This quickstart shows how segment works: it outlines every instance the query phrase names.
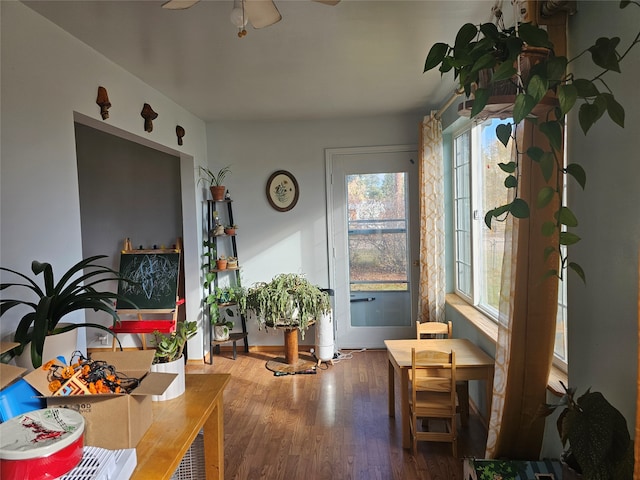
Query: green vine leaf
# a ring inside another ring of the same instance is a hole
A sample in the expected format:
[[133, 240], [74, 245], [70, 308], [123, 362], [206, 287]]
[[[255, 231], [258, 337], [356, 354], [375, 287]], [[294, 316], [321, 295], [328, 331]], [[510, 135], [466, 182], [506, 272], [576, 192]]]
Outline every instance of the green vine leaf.
[[624, 128], [625, 113], [624, 109], [622, 105], [616, 101], [613, 95], [609, 93], [604, 93], [600, 95], [605, 99], [607, 111], [612, 121], [613, 121], [621, 127]]
[[584, 98], [588, 98], [595, 97], [599, 92], [595, 85], [591, 81], [584, 79], [575, 79], [572, 84], [577, 90], [578, 96]]
[[544, 250], [544, 259], [545, 261], [548, 260], [548, 259], [552, 253], [556, 252], [556, 248], [553, 246], [547, 246]]
[[477, 36], [478, 30], [475, 25], [470, 23], [465, 23], [459, 30], [456, 36], [454, 48], [457, 51], [466, 46]]
[[555, 168], [555, 160], [553, 154], [550, 152], [545, 152], [541, 158], [539, 163], [543, 176], [548, 183], [553, 175]]
[[563, 245], [569, 246], [579, 242], [581, 239], [579, 236], [571, 232], [561, 232], [560, 235], [560, 244]]
[[558, 88], [558, 98], [560, 106], [561, 112], [564, 114], [568, 113], [574, 105], [576, 101], [578, 96], [578, 92], [575, 86], [570, 84], [565, 85], [560, 85]]
[[424, 72], [427, 72], [441, 63], [449, 49], [449, 46], [445, 43], [435, 43], [431, 48], [426, 59], [424, 68]]
[[506, 173], [514, 173], [516, 169], [516, 163], [512, 161], [513, 162], [503, 163], [502, 162], [498, 163], [499, 168]]
[[506, 188], [513, 188], [517, 187], [518, 183], [517, 179], [514, 175], [509, 175], [509, 176], [505, 178], [504, 184]]
[[527, 149], [527, 155], [534, 161], [539, 162], [543, 156], [544, 152], [541, 148], [533, 146]]
[[556, 211], [555, 217], [559, 223], [568, 227], [574, 227], [578, 226], [578, 222], [577, 218], [573, 212], [567, 207], [563, 205], [557, 213]]
[[[556, 227], [555, 223], [551, 221], [547, 221], [542, 224], [541, 232], [544, 236], [549, 237], [553, 235], [555, 231]], [[556, 249], [554, 247], [547, 247], [547, 249], [551, 248], [552, 251]], [[548, 255], [546, 253], [546, 248], [545, 251], [545, 260]]]
[[619, 61], [619, 57], [616, 51], [616, 48], [620, 42], [620, 38], [616, 37], [610, 38], [602, 37], [597, 39], [596, 43], [588, 49], [591, 54], [593, 62], [606, 70], [611, 70], [620, 73]]
[[529, 81], [527, 88], [527, 92], [534, 100], [536, 104], [544, 97], [549, 87], [548, 80], [544, 79], [538, 75], [534, 75]]
[[562, 56], [555, 56], [548, 59], [546, 63], [546, 74], [548, 79], [552, 82], [556, 83], [562, 81], [564, 78], [568, 61], [566, 57]]
[[548, 34], [546, 31], [530, 23], [523, 23], [519, 25], [518, 34], [521, 39], [528, 44], [534, 46], [542, 47], [553, 48], [553, 44], [549, 41]]
[[509, 211], [511, 204], [507, 204], [493, 209], [488, 211], [485, 215], [484, 219], [485, 223], [489, 229], [491, 229], [492, 219], [497, 218]]
[[555, 191], [551, 186], [545, 186], [539, 191], [537, 196], [536, 205], [538, 208], [542, 208], [549, 204], [554, 197]]
[[512, 127], [510, 123], [506, 123], [504, 124], [499, 124], [496, 128], [496, 135], [499, 141], [506, 147], [511, 137]]
[[505, 80], [510, 78], [516, 74], [517, 74], [517, 70], [513, 65], [513, 63], [506, 61], [500, 64], [494, 71], [492, 77], [492, 82], [494, 83], [501, 80]]
[[547, 270], [543, 276], [543, 280], [552, 277], [556, 277], [558, 276], [558, 272], [557, 269], [549, 269], [551, 270]]
[[518, 124], [527, 117], [534, 107], [535, 107], [536, 103], [535, 99], [531, 96], [527, 94], [518, 94], [515, 101], [513, 115], [514, 123]]
[[471, 68], [471, 72], [477, 72], [483, 69], [493, 67], [496, 63], [496, 57], [491, 53], [486, 53], [476, 60]]
[[579, 122], [584, 134], [586, 135], [588, 131], [595, 122], [601, 115], [599, 111], [598, 105], [585, 103], [580, 106], [578, 117]]
[[566, 173], [570, 175], [577, 181], [580, 186], [584, 189], [586, 184], [586, 173], [582, 166], [578, 164], [572, 163], [568, 165], [565, 169]]
[[509, 211], [514, 217], [519, 218], [528, 218], [530, 215], [530, 210], [528, 205], [526, 201], [520, 198], [515, 198], [511, 204]]
[[477, 115], [483, 110], [487, 103], [490, 96], [489, 90], [484, 88], [478, 88], [474, 94], [474, 101], [471, 112], [471, 117], [475, 117]]
[[584, 283], [586, 284], [586, 276], [584, 271], [580, 265], [574, 262], [569, 262], [568, 267], [572, 269], [573, 271], [579, 275], [583, 282]]
[[556, 151], [561, 151], [563, 143], [562, 127], [559, 122], [555, 121], [549, 121], [540, 124], [539, 129], [548, 139], [551, 147]]

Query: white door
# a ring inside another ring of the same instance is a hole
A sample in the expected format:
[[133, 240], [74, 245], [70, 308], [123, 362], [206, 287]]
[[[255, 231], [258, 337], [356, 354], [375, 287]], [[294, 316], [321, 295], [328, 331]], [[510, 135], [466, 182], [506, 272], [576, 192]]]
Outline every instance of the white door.
[[415, 146], [375, 147], [331, 149], [326, 150], [327, 179], [328, 225], [330, 253], [330, 273], [334, 291], [334, 323], [336, 331], [336, 347], [341, 348], [383, 348], [385, 339], [413, 338], [417, 307], [418, 241], [412, 238], [412, 232], [418, 232], [418, 160]]

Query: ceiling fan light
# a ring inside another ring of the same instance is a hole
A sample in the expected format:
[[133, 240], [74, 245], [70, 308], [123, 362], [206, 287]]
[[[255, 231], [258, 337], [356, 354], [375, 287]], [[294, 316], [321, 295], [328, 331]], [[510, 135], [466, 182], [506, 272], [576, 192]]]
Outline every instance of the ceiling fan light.
[[234, 7], [231, 12], [230, 16], [230, 20], [232, 24], [238, 28], [242, 28], [246, 26], [248, 22], [246, 15], [241, 6], [236, 6], [234, 1]]
[[257, 29], [272, 25], [283, 19], [280, 14], [273, 1], [274, 0], [244, 0], [245, 13], [246, 13], [253, 27]]

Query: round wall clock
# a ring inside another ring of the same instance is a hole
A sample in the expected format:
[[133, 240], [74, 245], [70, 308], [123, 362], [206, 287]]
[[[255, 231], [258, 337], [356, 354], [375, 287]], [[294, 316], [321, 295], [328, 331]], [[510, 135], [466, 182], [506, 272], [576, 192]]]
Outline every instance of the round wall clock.
[[283, 170], [278, 170], [271, 175], [268, 180], [266, 186], [266, 193], [269, 204], [276, 210], [283, 212], [291, 210], [297, 203], [299, 196], [299, 191], [298, 184], [295, 178], [290, 172]]

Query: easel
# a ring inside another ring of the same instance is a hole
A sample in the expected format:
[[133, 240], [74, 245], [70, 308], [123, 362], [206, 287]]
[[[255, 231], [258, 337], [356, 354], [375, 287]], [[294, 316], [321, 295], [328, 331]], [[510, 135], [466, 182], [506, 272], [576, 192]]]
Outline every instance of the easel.
[[[175, 332], [179, 316], [179, 307], [184, 305], [184, 298], [180, 299], [180, 292], [183, 287], [183, 266], [181, 252], [181, 239], [178, 239], [174, 248], [132, 249], [130, 239], [125, 239], [124, 248], [121, 252], [120, 275], [137, 283], [119, 282], [118, 293], [128, 299], [130, 303], [124, 302], [124, 307], [115, 309], [119, 315], [136, 315], [138, 320], [122, 320], [110, 328], [114, 333], [112, 345], [112, 351], [116, 350], [117, 342], [117, 334], [134, 334], [139, 335], [141, 339], [142, 349], [147, 349], [146, 334], [150, 334], [156, 331], [166, 334]], [[170, 318], [157, 319], [158, 315], [172, 316]], [[137, 308], [125, 308], [134, 304]]]

